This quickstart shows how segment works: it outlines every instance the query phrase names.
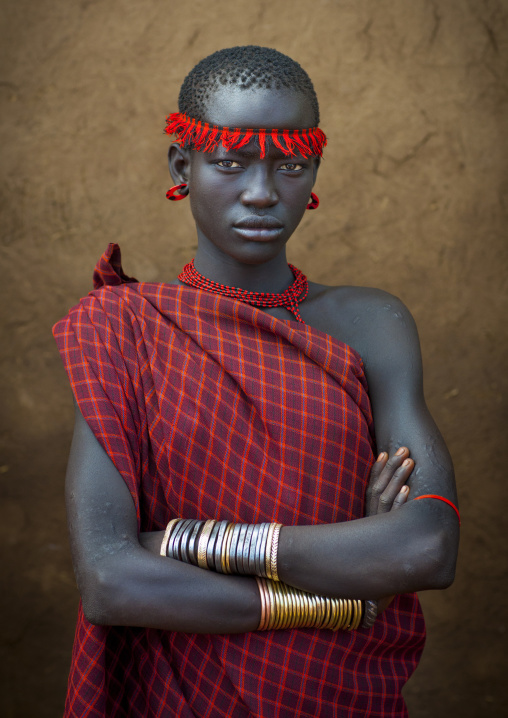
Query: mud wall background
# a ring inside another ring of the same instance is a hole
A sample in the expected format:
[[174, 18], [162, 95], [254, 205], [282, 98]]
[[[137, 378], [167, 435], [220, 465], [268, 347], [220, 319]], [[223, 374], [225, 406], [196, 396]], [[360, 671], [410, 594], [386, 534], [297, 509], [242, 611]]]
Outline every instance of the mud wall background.
[[290, 0], [162, 2], [158, 0], [2, 0], [0, 5], [1, 195], [1, 394], [0, 525], [2, 551], [0, 713], [6, 718], [54, 718], [62, 711], [78, 599], [69, 555], [63, 500], [64, 473], [72, 429], [71, 393], [50, 332], [52, 324], [90, 288], [93, 265], [110, 240], [121, 244], [126, 272], [147, 281], [171, 279], [192, 255], [195, 241], [188, 205], [167, 203], [166, 139], [162, 133], [164, 115], [176, 109], [178, 89], [185, 74], [201, 58], [220, 47], [249, 43], [273, 46], [297, 59], [309, 72], [317, 89], [329, 145], [316, 187], [322, 206], [305, 218], [292, 242], [289, 258], [317, 282], [376, 285], [402, 297], [416, 317], [422, 337], [428, 402], [455, 459], [463, 520], [461, 552], [456, 583], [446, 592], [422, 594], [429, 635], [422, 663], [405, 691], [412, 718], [500, 716], [506, 708], [506, 446], [507, 204], [508, 3], [501, 0]]

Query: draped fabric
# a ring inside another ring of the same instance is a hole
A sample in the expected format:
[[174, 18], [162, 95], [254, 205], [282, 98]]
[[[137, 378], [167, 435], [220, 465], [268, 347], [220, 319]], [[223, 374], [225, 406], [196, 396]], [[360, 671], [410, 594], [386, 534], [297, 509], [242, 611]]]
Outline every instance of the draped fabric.
[[[135, 503], [140, 531], [162, 530], [172, 517], [215, 518], [248, 523], [268, 521], [299, 525], [347, 521], [363, 516], [365, 489], [373, 459], [374, 438], [371, 411], [361, 359], [355, 351], [325, 333], [294, 321], [280, 320], [239, 301], [183, 286], [138, 282], [122, 273], [118, 245], [110, 245], [95, 269], [95, 289], [54, 326], [54, 334], [82, 414], [126, 482]], [[187, 634], [140, 628], [91, 626], [79, 609], [65, 716], [218, 718], [320, 716], [406, 716], [400, 690], [416, 666], [424, 643], [424, 623], [415, 594], [400, 595], [372, 628], [348, 633], [307, 629], [226, 635]]]

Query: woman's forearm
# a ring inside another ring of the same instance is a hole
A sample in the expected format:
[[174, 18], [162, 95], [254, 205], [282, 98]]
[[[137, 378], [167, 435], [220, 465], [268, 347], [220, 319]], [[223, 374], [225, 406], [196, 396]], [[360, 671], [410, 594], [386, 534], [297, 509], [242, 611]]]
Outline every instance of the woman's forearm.
[[[284, 526], [280, 532], [278, 558], [278, 573], [282, 581], [303, 590], [320, 595], [345, 598], [376, 598], [409, 591], [444, 588], [452, 582], [455, 568], [456, 544], [453, 515], [447, 515], [448, 506], [424, 505], [412, 502], [399, 510], [338, 524], [325, 524], [313, 526]], [[140, 542], [154, 554], [158, 554], [163, 532], [141, 534]], [[211, 572], [198, 569], [195, 580], [203, 578]]]
[[410, 502], [397, 511], [338, 524], [297, 527], [285, 527], [280, 531], [278, 558], [278, 570], [281, 580], [304, 590], [324, 595], [348, 598], [373, 598], [412, 591], [446, 588], [453, 581], [458, 537], [453, 525], [454, 516], [443, 517], [447, 507], [425, 506]]
[[249, 577], [226, 576], [210, 572], [173, 560], [154, 555], [138, 545], [129, 547], [114, 556], [109, 556], [93, 567], [82, 578], [80, 587], [85, 615], [90, 622], [102, 625], [122, 625], [139, 626], [191, 633], [237, 633], [255, 630], [259, 624], [261, 612], [259, 593], [254, 579]]

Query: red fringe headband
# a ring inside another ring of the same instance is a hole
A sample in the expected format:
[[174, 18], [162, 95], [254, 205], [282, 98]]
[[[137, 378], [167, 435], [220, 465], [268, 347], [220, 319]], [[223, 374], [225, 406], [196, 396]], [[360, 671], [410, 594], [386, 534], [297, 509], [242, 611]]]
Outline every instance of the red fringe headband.
[[165, 133], [169, 135], [176, 134], [183, 146], [190, 146], [198, 151], [213, 152], [221, 143], [226, 150], [237, 149], [249, 143], [253, 137], [257, 137], [260, 148], [260, 158], [264, 158], [266, 154], [266, 141], [269, 136], [274, 143], [286, 156], [300, 154], [304, 157], [313, 156], [321, 157], [323, 148], [327, 143], [327, 139], [322, 130], [317, 127], [300, 130], [262, 129], [245, 129], [213, 126], [189, 117], [183, 113], [174, 113], [166, 117]]

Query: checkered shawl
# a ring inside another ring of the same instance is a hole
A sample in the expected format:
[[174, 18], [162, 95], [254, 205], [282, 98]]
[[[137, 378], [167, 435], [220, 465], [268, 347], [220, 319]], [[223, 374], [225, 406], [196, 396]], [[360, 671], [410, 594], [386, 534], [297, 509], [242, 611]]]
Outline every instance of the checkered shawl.
[[[82, 413], [123, 477], [134, 499], [140, 531], [161, 530], [172, 517], [220, 518], [238, 522], [274, 521], [300, 525], [346, 521], [363, 516], [365, 487], [373, 459], [373, 426], [360, 355], [336, 339], [295, 321], [282, 321], [236, 300], [177, 285], [138, 283], [122, 274], [119, 247], [111, 244], [95, 270], [96, 289], [55, 326], [54, 333]], [[233, 718], [406, 716], [401, 689], [416, 666], [423, 647], [424, 625], [415, 594], [399, 596], [371, 629], [350, 633], [311, 629], [247, 633], [239, 635], [193, 635], [142, 628], [93, 626], [79, 612], [65, 716]]]

